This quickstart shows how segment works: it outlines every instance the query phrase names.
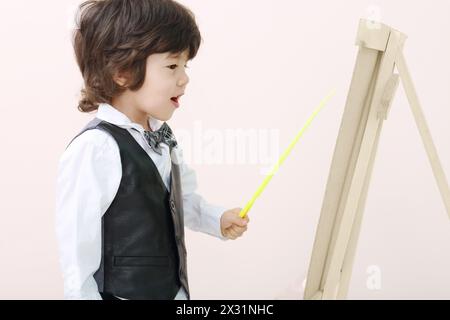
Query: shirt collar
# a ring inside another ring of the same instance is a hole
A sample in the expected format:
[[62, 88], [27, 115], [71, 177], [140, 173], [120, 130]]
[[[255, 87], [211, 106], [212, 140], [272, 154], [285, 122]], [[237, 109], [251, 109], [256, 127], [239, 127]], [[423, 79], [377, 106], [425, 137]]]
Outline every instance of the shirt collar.
[[[115, 108], [111, 105], [106, 103], [100, 103], [98, 109], [96, 117], [100, 119], [121, 127], [128, 128], [133, 128], [137, 130], [141, 133], [145, 131], [142, 125], [133, 122], [124, 114]], [[149, 116], [148, 121], [149, 127], [154, 131], [158, 130], [162, 126], [163, 122], [159, 120]]]

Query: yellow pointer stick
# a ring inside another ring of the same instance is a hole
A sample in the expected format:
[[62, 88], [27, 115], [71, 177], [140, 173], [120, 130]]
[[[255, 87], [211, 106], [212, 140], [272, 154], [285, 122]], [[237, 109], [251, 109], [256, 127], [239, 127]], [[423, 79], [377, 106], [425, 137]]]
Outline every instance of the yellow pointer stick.
[[306, 123], [293, 140], [284, 152], [280, 157], [278, 161], [273, 167], [270, 172], [266, 177], [257, 190], [251, 199], [241, 211], [238, 215], [243, 219], [253, 205], [255, 201], [263, 191], [278, 169], [290, 153], [298, 141], [306, 130], [310, 125], [316, 116], [331, 98], [335, 93], [335, 89], [333, 89], [320, 103], [319, 105], [313, 113], [308, 119]]

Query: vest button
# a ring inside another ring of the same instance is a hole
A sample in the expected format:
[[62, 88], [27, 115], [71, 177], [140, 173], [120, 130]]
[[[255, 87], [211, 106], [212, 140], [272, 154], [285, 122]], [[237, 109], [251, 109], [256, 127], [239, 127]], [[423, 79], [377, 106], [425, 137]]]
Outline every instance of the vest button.
[[175, 210], [176, 208], [175, 203], [172, 199], [170, 202], [170, 206], [172, 210]]

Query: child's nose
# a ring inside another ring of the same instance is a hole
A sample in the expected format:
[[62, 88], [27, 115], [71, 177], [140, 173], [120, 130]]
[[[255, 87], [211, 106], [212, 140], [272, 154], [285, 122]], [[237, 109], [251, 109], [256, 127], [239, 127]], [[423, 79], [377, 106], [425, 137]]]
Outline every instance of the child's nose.
[[183, 87], [181, 86], [186, 86], [189, 82], [190, 80], [187, 74], [183, 74], [185, 75], [181, 77], [178, 81], [178, 86]]

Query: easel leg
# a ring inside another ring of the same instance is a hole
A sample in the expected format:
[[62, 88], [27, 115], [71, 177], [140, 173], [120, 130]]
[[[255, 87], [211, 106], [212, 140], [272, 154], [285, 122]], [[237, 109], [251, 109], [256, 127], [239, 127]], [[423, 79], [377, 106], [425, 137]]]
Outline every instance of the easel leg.
[[323, 287], [323, 280], [328, 268], [328, 255], [334, 251], [333, 241], [337, 220], [341, 220], [338, 213], [342, 195], [346, 193], [344, 185], [353, 171], [356, 160], [352, 160], [355, 153], [359, 152], [359, 147], [364, 133], [357, 133], [361, 126], [365, 127], [367, 116], [361, 106], [366, 105], [367, 93], [375, 80], [374, 74], [378, 68], [379, 51], [362, 47], [359, 51], [341, 124], [331, 166], [319, 222], [311, 257], [304, 297], [306, 299], [322, 299]]
[[396, 65], [399, 72], [402, 83], [412, 111], [425, 148], [440, 192], [444, 202], [447, 212], [450, 218], [450, 189], [444, 172], [442, 167], [434, 144], [424, 115], [410, 75], [403, 54], [399, 54], [396, 60]]
[[[361, 145], [365, 132], [372, 99], [373, 97], [379, 66], [379, 57], [375, 70], [378, 70], [373, 73], [370, 87], [369, 87], [361, 118], [358, 127], [357, 133], [354, 138], [354, 142], [351, 155], [341, 196], [341, 199], [346, 199], [348, 194], [357, 161], [359, 156]], [[359, 233], [362, 216], [362, 213], [360, 209], [362, 204], [365, 200], [365, 190], [364, 188], [359, 196], [360, 200], [359, 207], [355, 215], [355, 219], [351, 227], [351, 233], [348, 245], [347, 246], [336, 289], [332, 296], [338, 299], [345, 299], [351, 275], [351, 265], [348, 264], [353, 262], [353, 257], [357, 239]], [[333, 252], [335, 249], [334, 245], [341, 225], [345, 201], [340, 200], [338, 208], [335, 223], [337, 229], [333, 232], [333, 236], [331, 241], [330, 252]], [[325, 280], [328, 274], [330, 260], [327, 260], [324, 276]], [[325, 286], [324, 282], [321, 286]], [[380, 126], [377, 130], [380, 131]]]
[[358, 206], [352, 228], [350, 237], [345, 254], [341, 269], [341, 276], [338, 289], [337, 299], [345, 299], [348, 293], [349, 285], [353, 268], [354, 259], [361, 227], [368, 191], [373, 170], [374, 164], [384, 120], [386, 120], [396, 91], [398, 86], [399, 79], [398, 74], [393, 74], [387, 83], [383, 94], [383, 98], [378, 113], [379, 122], [373, 149], [372, 150], [369, 162], [368, 169], [360, 196]]
[[391, 32], [385, 52], [383, 55], [376, 82], [375, 89], [364, 134], [355, 168], [348, 193], [344, 203], [342, 218], [334, 245], [334, 249], [330, 256], [330, 261], [325, 280], [323, 295], [323, 299], [331, 299], [336, 298], [335, 294], [338, 283], [342, 286], [341, 272], [343, 263], [355, 218], [359, 206], [360, 196], [364, 186], [370, 165], [371, 157], [376, 141], [379, 125], [378, 111], [383, 98], [385, 87], [392, 75], [396, 57], [403, 46], [405, 37], [399, 33]]

